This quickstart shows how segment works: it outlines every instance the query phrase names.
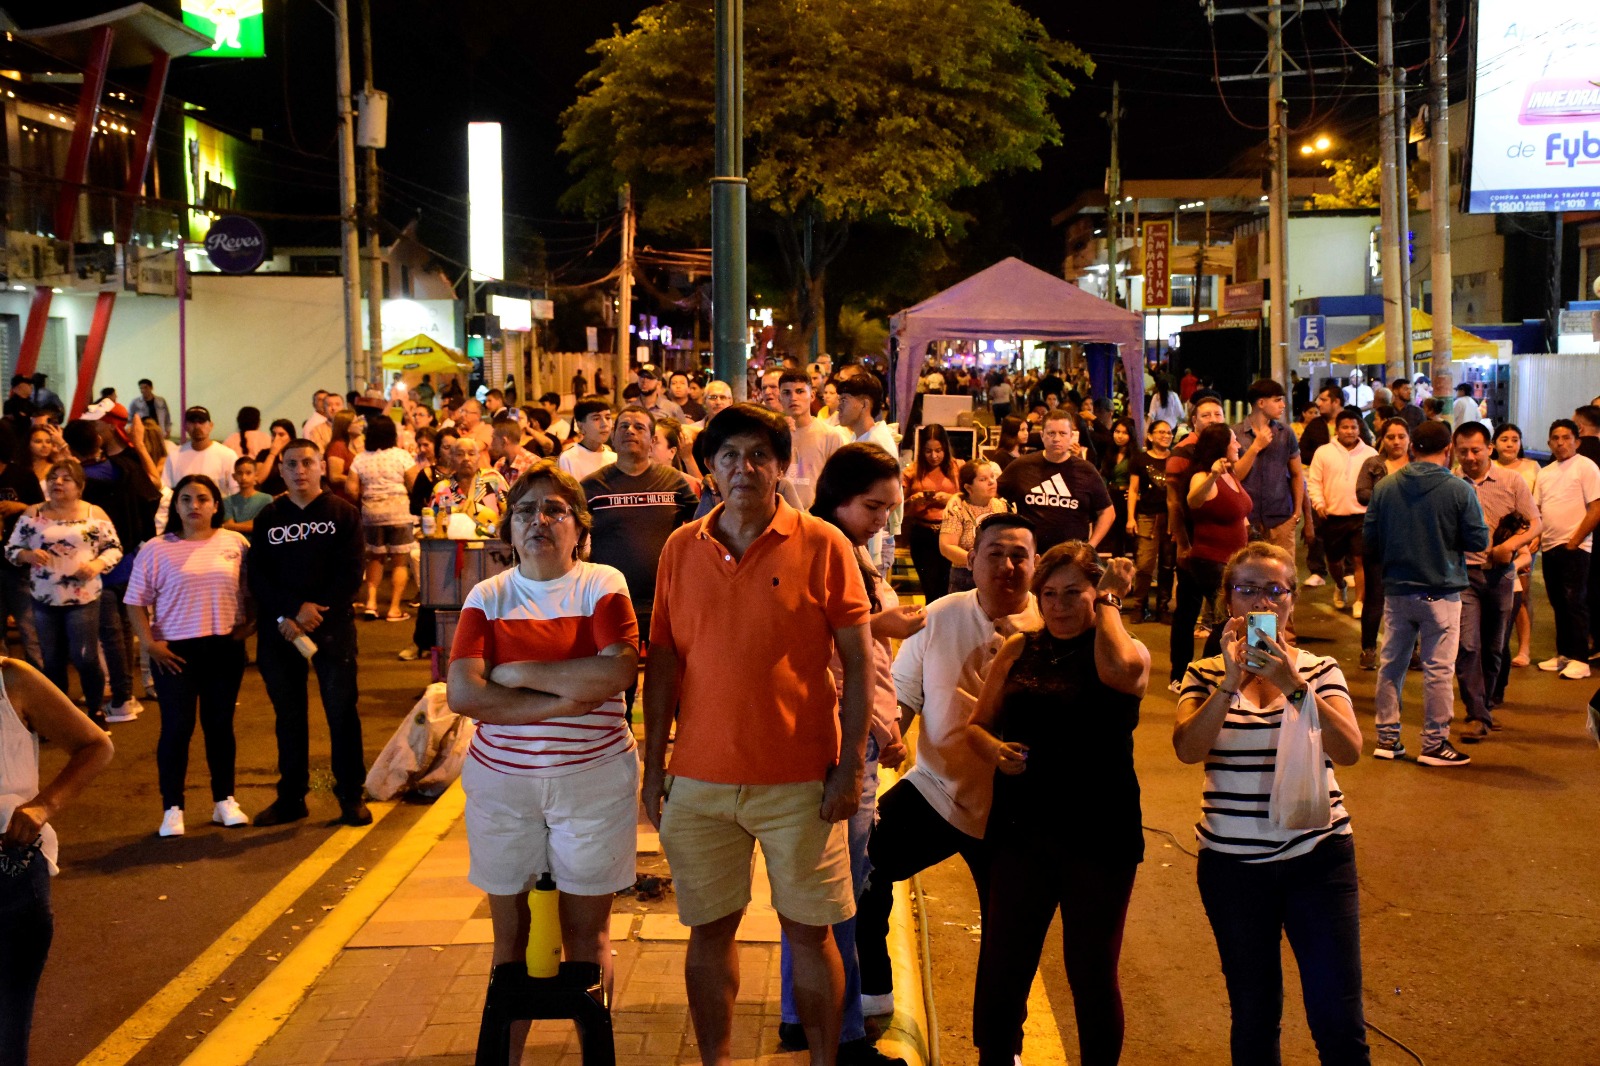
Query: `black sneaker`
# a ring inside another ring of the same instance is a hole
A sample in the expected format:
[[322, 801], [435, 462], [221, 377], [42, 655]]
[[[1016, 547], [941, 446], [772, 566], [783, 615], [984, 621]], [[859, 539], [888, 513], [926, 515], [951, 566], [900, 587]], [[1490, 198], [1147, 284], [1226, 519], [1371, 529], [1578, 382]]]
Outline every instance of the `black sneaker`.
[[1361, 669], [1365, 671], [1375, 671], [1378, 666], [1377, 648], [1365, 648], [1360, 651], [1359, 665]]
[[1481, 742], [1490, 736], [1492, 728], [1490, 724], [1481, 720], [1472, 720], [1462, 731], [1461, 738], [1464, 742], [1471, 743]]
[[1375, 746], [1373, 753], [1375, 758], [1394, 760], [1403, 758], [1406, 750], [1403, 744], [1398, 740], [1387, 742], [1380, 739]]
[[1448, 741], [1442, 741], [1437, 747], [1425, 748], [1417, 758], [1418, 764], [1439, 767], [1445, 767], [1464, 766], [1470, 764], [1471, 758], [1458, 752]]
[[365, 803], [360, 800], [349, 802], [341, 804], [341, 816], [330, 824], [360, 827], [371, 825], [373, 821], [370, 811]]
[[804, 1051], [808, 1050], [808, 1039], [803, 1025], [799, 1023], [780, 1022], [778, 1028], [779, 1050], [789, 1052]]
[[838, 1048], [837, 1063], [841, 1066], [906, 1066], [904, 1059], [889, 1056], [879, 1050], [874, 1043], [864, 1036], [859, 1039], [841, 1043]]
[[304, 802], [292, 803], [280, 799], [275, 801], [255, 816], [252, 823], [257, 828], [283, 825], [304, 819], [310, 814]]

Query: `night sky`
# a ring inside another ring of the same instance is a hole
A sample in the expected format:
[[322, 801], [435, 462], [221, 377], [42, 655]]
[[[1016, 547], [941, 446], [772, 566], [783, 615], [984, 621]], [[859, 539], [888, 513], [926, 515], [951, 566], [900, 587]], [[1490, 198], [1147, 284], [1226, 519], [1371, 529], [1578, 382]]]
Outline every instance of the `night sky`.
[[[465, 122], [492, 119], [506, 124], [507, 210], [513, 217], [508, 258], [517, 255], [516, 226], [545, 238], [551, 264], [582, 276], [578, 256], [593, 242], [594, 224], [562, 217], [556, 202], [569, 180], [557, 149], [559, 113], [576, 98], [576, 83], [592, 62], [586, 46], [645, 7], [639, 0], [597, 0], [562, 4], [489, 0], [420, 3], [374, 0], [375, 84], [390, 94], [385, 215], [398, 223], [421, 211], [423, 239], [446, 255], [460, 257], [465, 249]], [[1019, 0], [1056, 37], [1071, 41], [1095, 56], [1097, 68], [1057, 110], [1065, 142], [1044, 152], [1042, 169], [1002, 177], [971, 196], [966, 204], [980, 220], [967, 253], [981, 264], [1014, 253], [1050, 270], [1060, 261], [1060, 235], [1048, 221], [1081, 191], [1101, 185], [1108, 157], [1107, 111], [1114, 78], [1122, 87], [1124, 174], [1129, 177], [1197, 177], [1256, 172], [1262, 134], [1230, 119], [1213, 84], [1213, 37], [1200, 5], [1184, 0], [1146, 0], [1096, 5], [1080, 0]], [[333, 21], [316, 0], [269, 0], [266, 60], [183, 60], [173, 74], [171, 92], [206, 105], [208, 119], [242, 136], [260, 127], [274, 163], [240, 180], [310, 213], [336, 210], [333, 104]], [[1334, 25], [1355, 47], [1375, 55], [1376, 22], [1372, 0], [1358, 0], [1339, 14], [1308, 13], [1286, 33], [1286, 47], [1303, 65], [1348, 66], [1350, 72], [1291, 80], [1291, 119], [1298, 130], [1354, 138], [1372, 127], [1375, 111], [1372, 69], [1342, 49]], [[1216, 19], [1216, 69], [1225, 74], [1251, 71], [1264, 53], [1265, 33], [1242, 15]], [[7, 7], [19, 24], [30, 25], [118, 6], [106, 0], [30, 0]], [[1401, 62], [1425, 61], [1427, 4], [1420, 1], [1398, 10]], [[1266, 121], [1263, 83], [1227, 85], [1227, 99], [1237, 119], [1260, 126]], [[361, 84], [359, 2], [353, 0], [355, 83]], [[1454, 55], [1458, 87], [1466, 68], [1464, 38]], [[176, 10], [177, 0], [157, 0], [157, 6]]]

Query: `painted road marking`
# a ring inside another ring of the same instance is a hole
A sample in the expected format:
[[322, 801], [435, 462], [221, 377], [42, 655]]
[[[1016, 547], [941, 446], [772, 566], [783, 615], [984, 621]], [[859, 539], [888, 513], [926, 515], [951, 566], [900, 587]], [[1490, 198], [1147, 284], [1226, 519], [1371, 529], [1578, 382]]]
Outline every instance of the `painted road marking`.
[[205, 1039], [185, 1061], [183, 1066], [247, 1066], [263, 1045], [275, 1035], [348, 943], [411, 872], [452, 829], [463, 813], [465, 798], [458, 779], [323, 920], [283, 960]]
[[80, 1062], [79, 1066], [122, 1066], [134, 1058], [227, 969], [254, 941], [379, 823], [394, 807], [394, 803], [375, 803], [370, 806], [374, 823], [365, 827], [340, 827], [194, 960]]
[[1036, 970], [1029, 997], [1027, 1018], [1024, 1023], [1023, 1062], [1030, 1066], [1067, 1066], [1068, 1061], [1046, 985], [1040, 973]]

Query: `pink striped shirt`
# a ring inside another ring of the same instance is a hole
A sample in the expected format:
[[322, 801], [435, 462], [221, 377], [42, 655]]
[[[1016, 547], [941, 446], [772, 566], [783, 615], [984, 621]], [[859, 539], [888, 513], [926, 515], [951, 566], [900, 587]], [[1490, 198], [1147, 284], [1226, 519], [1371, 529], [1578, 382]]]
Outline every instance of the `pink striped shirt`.
[[[613, 567], [581, 561], [568, 573], [549, 582], [524, 578], [516, 567], [477, 584], [468, 595], [456, 631], [450, 660], [482, 659], [489, 671], [502, 663], [534, 661], [549, 662], [591, 657], [617, 642], [638, 648], [637, 622], [623, 575]], [[479, 724], [468, 753], [484, 765], [504, 773], [548, 777], [571, 774], [632, 751], [635, 747], [620, 692], [589, 714], [522, 725]]]
[[124, 600], [128, 604], [152, 607], [154, 633], [159, 639], [168, 641], [229, 634], [243, 614], [243, 569], [249, 546], [245, 537], [233, 531], [218, 529], [208, 539], [193, 541], [171, 533], [145, 543], [136, 555]]

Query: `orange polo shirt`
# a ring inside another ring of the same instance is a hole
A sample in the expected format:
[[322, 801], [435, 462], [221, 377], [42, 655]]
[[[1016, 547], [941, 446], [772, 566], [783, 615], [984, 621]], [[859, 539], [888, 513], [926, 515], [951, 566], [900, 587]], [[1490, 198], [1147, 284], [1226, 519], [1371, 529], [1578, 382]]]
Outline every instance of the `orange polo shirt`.
[[668, 772], [700, 781], [733, 784], [779, 784], [822, 780], [837, 762], [840, 742], [836, 693], [829, 670], [834, 631], [868, 622], [871, 613], [865, 587], [848, 539], [832, 524], [798, 511], [780, 499], [773, 521], [739, 560], [715, 538], [715, 525], [723, 506], [671, 533], [659, 563], [650, 637], [652, 647], [671, 648], [678, 656], [680, 690], [676, 737]]

